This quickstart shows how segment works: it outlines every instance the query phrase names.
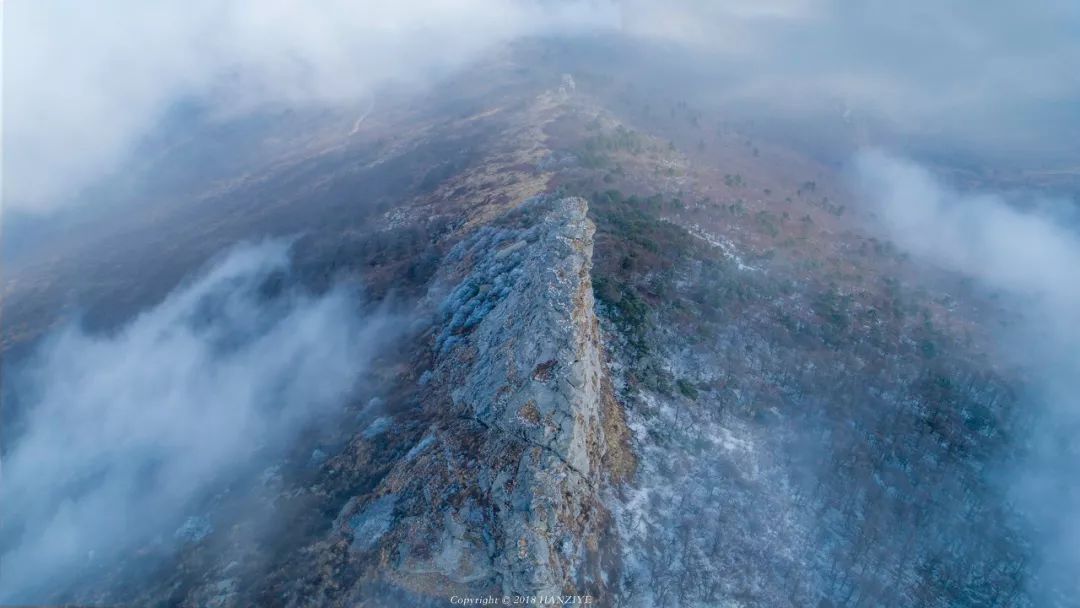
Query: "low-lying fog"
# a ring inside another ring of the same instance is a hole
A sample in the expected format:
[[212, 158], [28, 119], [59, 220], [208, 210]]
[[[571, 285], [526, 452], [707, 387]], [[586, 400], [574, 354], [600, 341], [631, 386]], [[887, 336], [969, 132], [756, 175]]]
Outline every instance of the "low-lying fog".
[[202, 501], [243, 473], [250, 475], [274, 463], [307, 428], [334, 421], [373, 356], [395, 334], [398, 323], [384, 313], [363, 313], [361, 294], [338, 288], [318, 296], [293, 287], [288, 243], [266, 242], [234, 249], [155, 306], [109, 334], [89, 334], [74, 323], [47, 338], [30, 359], [22, 362], [8, 375], [7, 395], [16, 394], [25, 417], [15, 440], [5, 447], [2, 473], [3, 519], [0, 528], [0, 602], [29, 602], [42, 597], [114, 558], [149, 546], [159, 553], [187, 540], [186, 528], [212, 525], [200, 512]]

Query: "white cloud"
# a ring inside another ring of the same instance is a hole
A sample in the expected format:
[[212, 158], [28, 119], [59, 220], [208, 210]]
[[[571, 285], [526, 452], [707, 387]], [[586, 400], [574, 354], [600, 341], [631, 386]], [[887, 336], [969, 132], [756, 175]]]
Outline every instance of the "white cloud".
[[948, 187], [918, 165], [877, 152], [865, 152], [857, 158], [856, 167], [864, 188], [878, 205], [884, 224], [898, 244], [944, 267], [971, 275], [993, 287], [1035, 300], [1054, 311], [1054, 319], [1076, 321], [1080, 316], [1080, 284], [1075, 280], [1080, 263], [1080, 237], [1051, 218], [1032, 211], [1025, 212], [1007, 204], [1002, 197], [991, 194], [964, 194]]
[[[1020, 209], [996, 193], [964, 193], [946, 185], [919, 166], [878, 152], [865, 152], [854, 165], [861, 189], [878, 210], [883, 228], [900, 247], [928, 263], [975, 278], [983, 285], [1005, 294], [1022, 317], [998, 334], [1003, 351], [1025, 375], [1011, 433], [1019, 458], [998, 466], [999, 477], [1005, 478], [1010, 501], [1025, 516], [1036, 559], [1028, 579], [1032, 594], [1044, 605], [1058, 605], [1064, 598], [1051, 596], [1062, 591], [1076, 595], [1075, 574], [1080, 567], [1080, 523], [1075, 516], [1080, 506], [1075, 466], [1080, 453], [1075, 437], [1080, 425], [1080, 257], [1080, 235], [1075, 227], [1046, 214], [1054, 200]], [[991, 330], [997, 325], [992, 318], [980, 319]]]
[[265, 287], [290, 271], [287, 247], [279, 242], [239, 248], [208, 272], [111, 335], [94, 335], [71, 326], [46, 341], [28, 365], [9, 374], [27, 417], [25, 428], [5, 451], [0, 488], [4, 515], [0, 544], [0, 601], [38, 601], [96, 564], [131, 550], [159, 533], [169, 539], [190, 508], [208, 489], [283, 451], [305, 426], [337, 411], [380, 346], [393, 335], [397, 325], [384, 315], [360, 319], [355, 296], [339, 289], [317, 297], [287, 288], [271, 297]]
[[768, 110], [811, 114], [847, 106], [901, 133], [943, 138], [970, 148], [993, 147], [1007, 151], [1062, 153], [1072, 150], [1080, 120], [1065, 110], [1080, 96], [1080, 5], [1069, 0], [1035, 0], [1021, 8], [998, 2], [946, 6], [934, 1], [853, 3], [836, 0], [667, 0], [412, 0], [401, 2], [330, 0], [299, 2], [288, 0], [108, 0], [90, 3], [73, 0], [19, 1], [8, 3], [5, 27], [6, 205], [12, 211], [43, 212], [76, 202], [81, 188], [123, 167], [135, 144], [155, 127], [168, 108], [182, 99], [208, 99], [237, 111], [269, 103], [348, 103], [389, 81], [422, 82], [481, 56], [501, 43], [532, 34], [603, 31], [619, 28], [626, 34], [689, 48], [684, 62], [695, 66], [682, 86]]
[[326, 0], [305, 3], [288, 0], [109, 0], [102, 2], [46, 0], [8, 2], [5, 35], [6, 206], [15, 211], [45, 211], [70, 203], [81, 188], [120, 168], [135, 144], [152, 129], [171, 105], [185, 98], [209, 98], [234, 109], [269, 103], [331, 103], [352, 100], [387, 82], [424, 80], [474, 58], [499, 43], [529, 34], [614, 25], [618, 14], [607, 0], [568, 0], [561, 2], [501, 0], [413, 0], [409, 2]]

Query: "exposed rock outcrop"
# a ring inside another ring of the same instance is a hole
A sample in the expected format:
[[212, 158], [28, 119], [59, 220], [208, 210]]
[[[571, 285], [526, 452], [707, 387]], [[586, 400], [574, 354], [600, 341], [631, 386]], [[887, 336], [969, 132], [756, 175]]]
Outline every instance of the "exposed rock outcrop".
[[[448, 590], [552, 595], [598, 588], [603, 584], [600, 544], [610, 517], [598, 498], [609, 469], [627, 461], [624, 426], [605, 378], [590, 275], [594, 228], [582, 198], [530, 202], [520, 212], [528, 217], [523, 226], [486, 225], [456, 247], [447, 257], [430, 296], [437, 309], [434, 366], [422, 376], [431, 407], [443, 410], [426, 434], [364, 504], [351, 504], [343, 515], [353, 536], [352, 550], [377, 554], [384, 576], [400, 587], [422, 594], [445, 595]], [[393, 523], [383, 527], [388, 505], [392, 505]]]

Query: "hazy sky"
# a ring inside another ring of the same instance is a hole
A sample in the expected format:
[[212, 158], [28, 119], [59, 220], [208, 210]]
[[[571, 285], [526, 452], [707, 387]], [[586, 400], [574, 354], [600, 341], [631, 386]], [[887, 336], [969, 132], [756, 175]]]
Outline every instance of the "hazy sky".
[[152, 131], [173, 103], [186, 99], [210, 100], [219, 107], [239, 112], [269, 103], [354, 103], [373, 88], [390, 81], [423, 82], [478, 57], [496, 45], [530, 34], [617, 31], [691, 49], [690, 60], [702, 63], [700, 87], [709, 88], [713, 66], [724, 71], [722, 98], [759, 100], [792, 112], [823, 106], [849, 107], [888, 122], [900, 131], [978, 142], [980, 146], [1023, 146], [1030, 150], [1075, 150], [1080, 66], [1080, 4], [1070, 0], [1035, 0], [1019, 5], [998, 0], [942, 4], [933, 0], [846, 2], [838, 0], [468, 0], [348, 1], [294, 2], [287, 0], [102, 0], [18, 0], [7, 3], [5, 37], [5, 208], [10, 212], [44, 212], [80, 202], [79, 189], [121, 169], [138, 141]]

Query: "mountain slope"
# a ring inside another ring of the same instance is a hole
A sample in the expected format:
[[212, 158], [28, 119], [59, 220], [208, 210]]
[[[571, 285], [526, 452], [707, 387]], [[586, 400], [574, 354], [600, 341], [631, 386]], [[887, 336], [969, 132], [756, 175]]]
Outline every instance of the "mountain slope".
[[[453, 88], [461, 96], [373, 114], [354, 130], [351, 115], [320, 153], [229, 188], [220, 200], [233, 201], [215, 224], [174, 226], [176, 259], [201, 259], [210, 245], [268, 232], [299, 232], [293, 250], [304, 281], [319, 290], [341, 282], [363, 284], [372, 298], [406, 311], [408, 331], [330, 428], [303, 438], [286, 458], [233, 488], [255, 486], [268, 527], [252, 525], [253, 510], [216, 498], [196, 507], [214, 529], [173, 551], [145, 549], [147, 569], [135, 567], [140, 558], [101, 571], [56, 599], [189, 606], [446, 605], [449, 596], [589, 594], [603, 606], [1032, 605], [1021, 582], [1028, 554], [986, 469], [1006, 457], [1018, 382], [1014, 371], [999, 365], [974, 320], [994, 304], [948, 276], [917, 277], [913, 264], [871, 230], [834, 169], [795, 148], [672, 99], [637, 98], [634, 88], [599, 77], [521, 76], [512, 64], [489, 86], [483, 72]], [[14, 344], [43, 331], [33, 296], [59, 303], [65, 288], [108, 304], [109, 287], [70, 280], [24, 292]], [[156, 292], [127, 250], [120, 265], [88, 275], [140, 287], [124, 305], [136, 310]]]

